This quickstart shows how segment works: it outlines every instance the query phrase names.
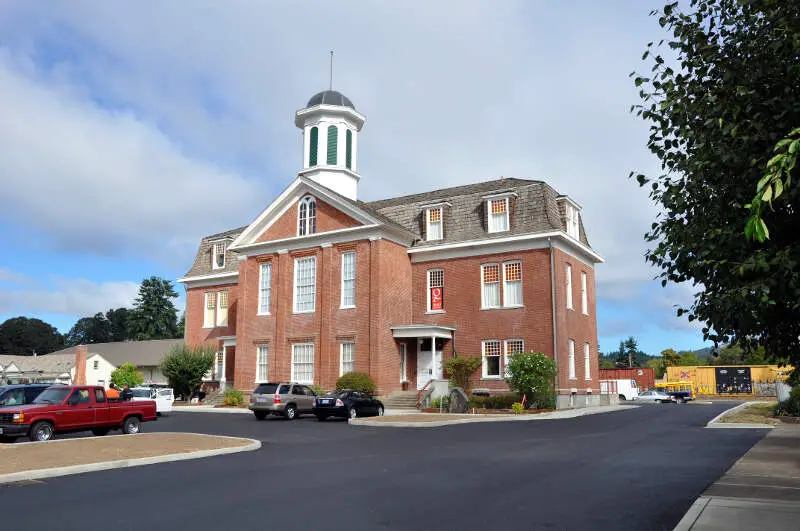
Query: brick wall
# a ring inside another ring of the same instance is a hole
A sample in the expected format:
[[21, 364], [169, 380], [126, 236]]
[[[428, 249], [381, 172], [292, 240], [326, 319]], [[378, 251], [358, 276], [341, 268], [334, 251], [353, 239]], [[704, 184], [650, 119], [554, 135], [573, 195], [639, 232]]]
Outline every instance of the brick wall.
[[[221, 336], [231, 336], [236, 335], [236, 324], [239, 311], [239, 289], [237, 284], [218, 284], [220, 285], [190, 288], [186, 289], [186, 311], [185, 340], [188, 346], [195, 346], [203, 344], [218, 345], [217, 338]], [[229, 290], [228, 326], [204, 328], [205, 293], [212, 292], [217, 292]]]
[[[316, 232], [319, 233], [346, 228], [355, 227], [363, 224], [337, 209], [319, 199], [316, 199]], [[298, 232], [298, 203], [295, 203], [285, 212], [259, 237], [257, 241], [267, 241], [297, 236]]]

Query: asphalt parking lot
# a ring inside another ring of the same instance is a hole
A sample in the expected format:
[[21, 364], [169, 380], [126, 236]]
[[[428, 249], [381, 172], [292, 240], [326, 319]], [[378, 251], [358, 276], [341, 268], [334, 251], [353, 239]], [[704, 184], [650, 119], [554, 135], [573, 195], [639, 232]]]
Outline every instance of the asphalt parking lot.
[[698, 495], [764, 435], [764, 430], [707, 430], [704, 423], [734, 404], [717, 403], [706, 405], [652, 405], [626, 411], [563, 420], [475, 424], [423, 429], [372, 428], [352, 426], [340, 421], [317, 422], [312, 416], [289, 422], [276, 418], [258, 422], [252, 415], [205, 413], [174, 413], [144, 427], [148, 431], [181, 431], [250, 437], [264, 442], [257, 452], [59, 478], [36, 483], [0, 488], [0, 506], [4, 529], [27, 529], [31, 518], [46, 503], [48, 514], [57, 515], [59, 529], [111, 528], [122, 530], [193, 528], [244, 529], [453, 529], [672, 529]]

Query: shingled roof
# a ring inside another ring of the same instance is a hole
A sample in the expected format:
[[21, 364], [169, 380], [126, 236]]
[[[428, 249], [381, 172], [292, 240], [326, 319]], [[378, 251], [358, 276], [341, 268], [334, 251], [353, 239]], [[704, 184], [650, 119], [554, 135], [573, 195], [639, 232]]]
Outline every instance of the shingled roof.
[[[331, 190], [327, 190], [342, 201], [361, 209], [384, 223], [400, 228], [411, 233], [416, 237], [411, 247], [430, 247], [444, 244], [565, 230], [565, 217], [564, 204], [557, 192], [543, 181], [514, 178], [507, 178], [369, 202], [354, 201]], [[228, 251], [225, 268], [212, 270], [211, 254], [213, 243], [222, 239], [234, 239], [248, 227], [242, 227], [202, 238], [193, 266], [185, 276], [189, 277], [220, 273], [237, 272], [238, 266], [234, 251]], [[485, 196], [510, 192], [510, 229], [501, 233], [488, 233]], [[444, 213], [444, 239], [433, 241], [425, 241], [425, 209], [433, 203], [446, 203]], [[589, 243], [581, 219], [580, 224], [580, 241], [588, 247]]]

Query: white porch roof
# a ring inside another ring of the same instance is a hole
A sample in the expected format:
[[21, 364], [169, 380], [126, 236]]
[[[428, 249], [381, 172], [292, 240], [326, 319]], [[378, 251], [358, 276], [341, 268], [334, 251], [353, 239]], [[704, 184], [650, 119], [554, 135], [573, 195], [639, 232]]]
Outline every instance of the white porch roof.
[[390, 327], [393, 333], [393, 338], [429, 338], [433, 337], [437, 338], [452, 339], [453, 333], [456, 329], [454, 326], [450, 326], [427, 324], [411, 324], [407, 325], [396, 325]]

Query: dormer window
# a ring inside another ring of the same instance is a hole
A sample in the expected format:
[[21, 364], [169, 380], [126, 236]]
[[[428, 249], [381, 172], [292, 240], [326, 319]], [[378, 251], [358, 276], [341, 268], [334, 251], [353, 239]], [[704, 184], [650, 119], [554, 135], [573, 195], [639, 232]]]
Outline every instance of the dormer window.
[[565, 205], [566, 209], [566, 229], [567, 235], [575, 239], [579, 239], [579, 218], [578, 209], [568, 203]]
[[226, 259], [227, 241], [222, 241], [213, 243], [212, 265], [212, 269], [221, 269], [225, 267]]
[[316, 204], [315, 199], [311, 196], [306, 196], [300, 201], [298, 215], [298, 236], [313, 234], [316, 232]]
[[508, 197], [503, 198], [493, 199], [487, 200], [488, 224], [488, 232], [490, 233], [501, 232], [509, 230], [509, 210]]
[[426, 209], [426, 236], [428, 241], [443, 239], [443, 208], [439, 205], [438, 207], [434, 207]]

